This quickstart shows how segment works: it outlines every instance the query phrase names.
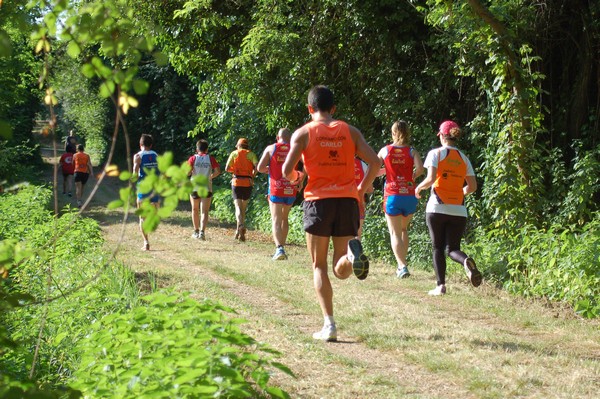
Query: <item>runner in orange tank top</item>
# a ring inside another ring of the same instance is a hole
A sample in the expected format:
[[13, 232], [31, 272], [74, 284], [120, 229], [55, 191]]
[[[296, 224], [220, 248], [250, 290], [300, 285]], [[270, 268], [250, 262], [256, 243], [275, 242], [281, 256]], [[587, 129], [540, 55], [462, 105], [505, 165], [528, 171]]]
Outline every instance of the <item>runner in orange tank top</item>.
[[258, 160], [255, 154], [249, 150], [249, 144], [247, 138], [240, 138], [236, 145], [236, 150], [231, 153], [226, 163], [225, 170], [233, 174], [232, 183], [232, 197], [234, 202], [237, 225], [235, 236], [235, 240], [246, 241], [246, 236], [245, 217], [249, 199], [250, 199], [254, 182], [254, 178], [257, 172], [256, 167]]
[[93, 178], [93, 167], [89, 155], [84, 152], [84, 146], [80, 143], [77, 147], [77, 153], [73, 154], [74, 172], [74, 180], [76, 189], [76, 193], [77, 205], [79, 208], [82, 204], [83, 189], [89, 178], [91, 175]]
[[460, 137], [462, 133], [458, 125], [452, 121], [444, 121], [440, 126], [438, 134], [442, 147], [432, 150], [428, 154], [424, 164], [428, 172], [427, 177], [415, 188], [415, 196], [419, 199], [422, 190], [432, 187], [431, 193], [426, 208], [426, 221], [430, 234], [433, 250], [433, 264], [437, 279], [437, 287], [429, 291], [429, 295], [439, 296], [446, 293], [445, 279], [446, 275], [446, 251], [452, 260], [462, 265], [472, 285], [476, 287], [482, 283], [482, 277], [473, 259], [460, 250], [460, 243], [466, 227], [467, 211], [464, 205], [464, 196], [476, 191], [477, 183], [473, 169], [469, 160], [456, 146], [456, 142]]
[[[312, 259], [314, 285], [324, 319], [324, 324], [321, 330], [313, 334], [313, 338], [328, 341], [335, 341], [337, 337], [337, 330], [333, 316], [333, 293], [331, 283], [329, 279], [327, 259], [330, 240], [333, 241], [333, 271], [335, 276], [341, 279], [348, 278], [353, 272], [361, 280], [367, 277], [369, 264], [368, 259], [363, 253], [360, 241], [354, 238], [358, 234], [359, 218], [358, 200], [364, 199], [365, 189], [371, 185], [379, 170], [379, 160], [377, 155], [367, 143], [359, 130], [342, 121], [333, 119], [332, 115], [336, 109], [332, 92], [326, 86], [316, 86], [311, 89], [308, 96], [308, 110], [311, 115], [312, 121], [297, 129], [292, 136], [290, 151], [283, 166], [283, 174], [290, 181], [297, 181], [300, 173], [294, 169], [302, 157], [308, 180], [305, 190], [304, 215], [303, 219], [308, 249]], [[354, 158], [356, 154], [368, 164], [364, 179], [357, 187], [355, 182], [354, 167]]]

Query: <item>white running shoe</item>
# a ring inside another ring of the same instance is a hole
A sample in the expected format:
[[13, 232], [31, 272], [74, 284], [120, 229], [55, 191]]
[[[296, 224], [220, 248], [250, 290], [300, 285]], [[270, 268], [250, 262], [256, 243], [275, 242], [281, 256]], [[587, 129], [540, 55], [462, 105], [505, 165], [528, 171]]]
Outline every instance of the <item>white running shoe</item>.
[[445, 295], [446, 293], [446, 286], [442, 284], [443, 285], [439, 285], [434, 289], [429, 291], [428, 294], [428, 295], [433, 296], [438, 296]]
[[326, 341], [327, 342], [333, 342], [337, 341], [337, 330], [335, 325], [328, 325], [330, 326], [325, 326], [319, 331], [314, 333], [313, 335], [313, 339]]
[[204, 231], [200, 231], [199, 236], [198, 238], [203, 241], [205, 241], [206, 240]]
[[194, 232], [191, 237], [194, 239], [196, 239], [200, 238], [200, 233], [198, 231], [194, 231]]

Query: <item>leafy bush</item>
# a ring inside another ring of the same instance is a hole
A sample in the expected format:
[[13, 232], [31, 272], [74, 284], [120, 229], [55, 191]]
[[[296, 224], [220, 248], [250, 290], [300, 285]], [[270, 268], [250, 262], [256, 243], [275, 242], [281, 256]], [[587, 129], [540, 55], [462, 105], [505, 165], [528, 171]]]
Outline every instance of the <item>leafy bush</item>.
[[556, 225], [546, 229], [539, 229], [529, 226], [525, 226], [510, 237], [497, 235], [493, 232], [478, 238], [468, 248], [489, 275], [489, 279], [503, 285], [507, 291], [528, 297], [546, 298], [554, 302], [562, 301], [571, 305], [577, 313], [584, 317], [591, 318], [600, 316], [600, 237], [600, 215], [596, 214], [595, 218], [581, 228]]
[[240, 320], [226, 318], [221, 312], [231, 310], [208, 301], [200, 303], [184, 295], [163, 292], [159, 292], [142, 298], [143, 303], [126, 312], [106, 315], [91, 325], [85, 338], [79, 342], [78, 349], [81, 353], [80, 365], [74, 375], [75, 386], [87, 395], [111, 398], [165, 397], [214, 397], [235, 398], [268, 396], [282, 398], [290, 397], [283, 391], [268, 385], [270, 374], [267, 368], [273, 367], [291, 375], [291, 371], [284, 366], [265, 357], [278, 354], [239, 330]]
[[[291, 374], [287, 368], [271, 359], [276, 353], [243, 333], [238, 329], [239, 320], [229, 320], [220, 312], [226, 309], [209, 302], [201, 304], [183, 295], [159, 293], [140, 300], [135, 274], [127, 267], [114, 261], [102, 251], [102, 239], [98, 224], [66, 209], [62, 216], [54, 217], [46, 207], [51, 192], [46, 188], [30, 186], [11, 194], [4, 195], [0, 207], [0, 231], [4, 240], [0, 242], [0, 366], [3, 373], [0, 395], [52, 397], [78, 397], [79, 392], [71, 386], [73, 382], [86, 393], [104, 397], [108, 395], [100, 388], [109, 386], [112, 397], [126, 397], [151, 396], [172, 397], [175, 393], [197, 397], [215, 394], [224, 397], [289, 397], [284, 391], [269, 385], [269, 367]], [[109, 358], [112, 363], [107, 369], [96, 364]], [[175, 191], [191, 188], [177, 186], [180, 179], [174, 178]], [[156, 185], [167, 184], [161, 179], [156, 179]], [[34, 364], [33, 381], [28, 377]], [[20, 217], [13, 216], [9, 210], [16, 212]]]

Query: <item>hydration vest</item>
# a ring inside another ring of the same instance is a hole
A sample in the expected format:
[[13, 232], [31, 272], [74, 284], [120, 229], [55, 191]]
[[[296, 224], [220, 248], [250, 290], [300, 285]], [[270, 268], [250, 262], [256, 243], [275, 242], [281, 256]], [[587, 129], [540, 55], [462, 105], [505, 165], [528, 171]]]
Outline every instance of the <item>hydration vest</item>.
[[[463, 188], [467, 171], [467, 166], [457, 149], [447, 149], [448, 153], [444, 160], [439, 160], [437, 170], [436, 179], [432, 187], [432, 191], [440, 204], [459, 205], [464, 205], [464, 197]], [[438, 155], [441, 155], [441, 148]]]

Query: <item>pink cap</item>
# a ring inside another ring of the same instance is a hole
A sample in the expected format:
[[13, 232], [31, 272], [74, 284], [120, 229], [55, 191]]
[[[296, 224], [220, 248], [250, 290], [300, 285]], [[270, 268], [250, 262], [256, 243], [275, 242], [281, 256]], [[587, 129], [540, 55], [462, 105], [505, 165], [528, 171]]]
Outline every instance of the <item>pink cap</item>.
[[459, 125], [455, 122], [450, 120], [445, 120], [447, 121], [442, 122], [439, 128], [439, 134], [441, 134], [447, 137], [450, 133], [451, 129], [455, 128], [459, 129]]

